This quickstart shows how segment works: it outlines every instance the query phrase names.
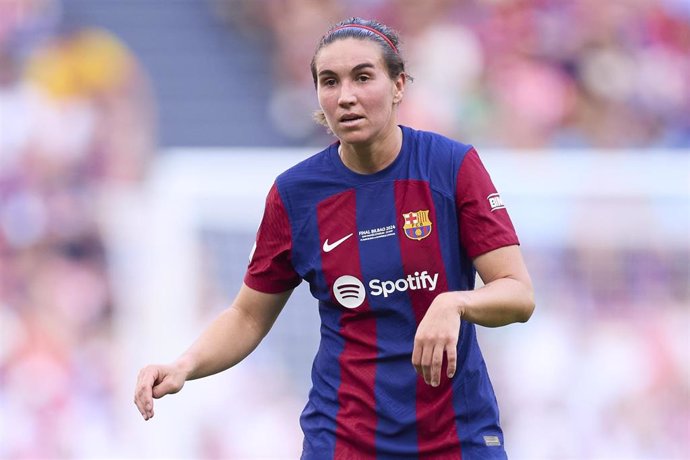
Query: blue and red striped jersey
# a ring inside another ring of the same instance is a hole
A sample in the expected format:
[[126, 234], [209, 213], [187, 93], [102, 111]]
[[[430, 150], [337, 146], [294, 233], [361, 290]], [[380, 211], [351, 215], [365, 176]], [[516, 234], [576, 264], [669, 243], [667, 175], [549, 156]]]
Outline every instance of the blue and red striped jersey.
[[429, 305], [438, 294], [450, 290], [470, 290], [474, 288], [473, 258], [499, 247], [518, 244], [514, 228], [500, 198], [474, 148], [433, 133], [404, 128], [402, 149], [392, 164], [375, 174], [363, 175], [351, 171], [340, 160], [337, 143], [282, 173], [269, 192], [254, 252], [244, 281], [250, 288], [269, 293], [283, 292], [306, 280], [318, 303], [321, 321], [321, 340], [312, 368], [313, 385], [300, 421], [305, 436], [302, 459], [345, 458], [428, 458], [438, 459], [505, 458], [497, 404], [472, 323], [461, 321], [458, 346], [458, 370], [452, 379], [442, 378], [439, 387], [430, 387], [414, 370], [411, 361], [415, 332]]

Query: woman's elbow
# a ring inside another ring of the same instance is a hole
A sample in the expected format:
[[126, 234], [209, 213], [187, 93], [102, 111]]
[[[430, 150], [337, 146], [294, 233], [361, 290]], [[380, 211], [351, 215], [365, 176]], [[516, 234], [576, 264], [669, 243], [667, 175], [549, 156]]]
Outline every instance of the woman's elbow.
[[519, 315], [518, 322], [524, 323], [528, 321], [531, 317], [535, 309], [534, 291], [531, 286], [525, 288], [524, 299], [520, 311]]

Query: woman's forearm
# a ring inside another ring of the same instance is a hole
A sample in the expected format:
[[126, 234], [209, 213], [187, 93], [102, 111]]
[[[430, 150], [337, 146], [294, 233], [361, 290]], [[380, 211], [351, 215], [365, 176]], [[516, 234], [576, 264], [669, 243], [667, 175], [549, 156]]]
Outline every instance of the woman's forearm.
[[480, 276], [485, 283], [483, 287], [475, 290], [450, 293], [453, 297], [453, 305], [457, 306], [463, 320], [487, 327], [496, 327], [518, 322], [526, 322], [530, 317], [535, 307], [533, 286], [518, 246], [514, 245], [495, 249], [476, 258], [474, 263]]
[[256, 326], [238, 309], [231, 307], [222, 312], [209, 326], [187, 351], [178, 358], [174, 364], [183, 369], [186, 375], [186, 380], [191, 380], [201, 378], [221, 372], [237, 364], [250, 354], [258, 345], [265, 334], [258, 330]]
[[186, 380], [192, 380], [208, 376], [225, 370], [237, 364], [245, 358], [254, 350], [269, 331], [290, 295], [290, 292], [279, 294], [266, 294], [255, 291], [243, 285], [237, 297], [231, 306], [220, 314], [207, 328], [188, 350], [175, 361], [174, 365], [182, 369], [186, 376]]
[[453, 302], [457, 307], [462, 319], [480, 325], [488, 327], [498, 327], [517, 322], [524, 322], [529, 319], [535, 307], [532, 287], [521, 281], [510, 278], [500, 278], [476, 290], [470, 291], [459, 291], [447, 293], [453, 297]]

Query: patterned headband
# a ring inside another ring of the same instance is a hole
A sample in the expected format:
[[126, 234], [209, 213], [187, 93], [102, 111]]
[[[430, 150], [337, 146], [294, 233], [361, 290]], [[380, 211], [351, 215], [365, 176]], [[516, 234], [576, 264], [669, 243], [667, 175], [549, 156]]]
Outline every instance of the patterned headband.
[[348, 28], [354, 28], [366, 30], [371, 32], [377, 35], [383, 39], [391, 48], [396, 54], [399, 54], [398, 50], [394, 44], [386, 35], [374, 28], [365, 25], [357, 24], [348, 24], [346, 25], [340, 26], [332, 30], [329, 35], [334, 33], [340, 30]]

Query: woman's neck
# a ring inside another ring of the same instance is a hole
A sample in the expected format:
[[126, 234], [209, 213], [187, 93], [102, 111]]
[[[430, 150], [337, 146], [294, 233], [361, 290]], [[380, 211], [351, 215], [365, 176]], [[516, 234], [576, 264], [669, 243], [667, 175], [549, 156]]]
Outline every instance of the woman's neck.
[[396, 125], [389, 133], [373, 143], [364, 145], [350, 144], [340, 144], [338, 152], [344, 165], [353, 171], [362, 174], [372, 174], [381, 171], [391, 164], [397, 158], [402, 146], [402, 129]]

